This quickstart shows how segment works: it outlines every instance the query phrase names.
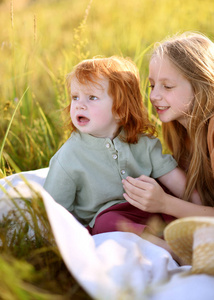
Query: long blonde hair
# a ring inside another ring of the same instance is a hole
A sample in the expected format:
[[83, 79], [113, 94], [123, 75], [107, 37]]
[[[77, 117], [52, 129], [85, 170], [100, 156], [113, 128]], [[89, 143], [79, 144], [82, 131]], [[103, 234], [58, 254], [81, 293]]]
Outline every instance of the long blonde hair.
[[204, 205], [214, 206], [214, 181], [209, 153], [208, 149], [207, 138], [208, 127], [210, 118], [214, 115], [214, 43], [203, 34], [191, 32], [187, 32], [167, 40], [157, 46], [152, 55], [152, 57], [157, 55], [162, 56], [167, 56], [173, 65], [179, 69], [182, 74], [192, 85], [194, 93], [194, 99], [188, 113], [188, 122], [186, 130], [178, 121], [173, 121], [162, 125], [164, 139], [167, 145], [172, 152], [180, 167], [186, 171], [187, 175], [187, 181], [186, 190], [184, 195], [184, 199], [188, 200], [194, 188], [197, 188]]

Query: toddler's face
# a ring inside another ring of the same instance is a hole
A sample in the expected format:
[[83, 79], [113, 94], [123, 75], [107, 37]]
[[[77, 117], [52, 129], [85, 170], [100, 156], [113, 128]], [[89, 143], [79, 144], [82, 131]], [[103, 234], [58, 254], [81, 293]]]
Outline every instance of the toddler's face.
[[176, 120], [186, 127], [187, 121], [187, 115], [193, 99], [194, 99], [194, 94], [192, 86], [188, 80], [183, 76], [179, 69], [177, 69], [165, 55], [163, 58], [156, 56], [151, 59], [149, 69], [149, 79], [151, 88], [150, 99], [158, 114], [161, 121], [166, 122]]
[[101, 78], [95, 82], [98, 84], [89, 83], [86, 85], [79, 82], [75, 76], [71, 79], [71, 104], [70, 113], [72, 121], [75, 127], [80, 131], [84, 133], [87, 133], [96, 137], [105, 138], [109, 138], [113, 139], [118, 129], [118, 124], [116, 118], [113, 116], [112, 111], [113, 100], [108, 94], [108, 89], [109, 83], [107, 79]]

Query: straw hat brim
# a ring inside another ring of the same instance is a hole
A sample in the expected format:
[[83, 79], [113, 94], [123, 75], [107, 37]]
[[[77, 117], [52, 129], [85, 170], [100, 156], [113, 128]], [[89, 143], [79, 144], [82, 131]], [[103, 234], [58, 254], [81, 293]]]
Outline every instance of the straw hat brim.
[[183, 260], [185, 264], [192, 265], [193, 243], [193, 237], [194, 233], [198, 228], [214, 226], [214, 217], [187, 217], [185, 218], [178, 219], [174, 221], [167, 225], [164, 231], [164, 238], [174, 253]]

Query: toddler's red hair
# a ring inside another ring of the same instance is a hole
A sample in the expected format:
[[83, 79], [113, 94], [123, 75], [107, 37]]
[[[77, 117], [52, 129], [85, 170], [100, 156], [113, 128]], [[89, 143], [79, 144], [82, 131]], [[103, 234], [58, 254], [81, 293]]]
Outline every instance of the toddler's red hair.
[[[85, 60], [76, 65], [73, 71], [67, 75], [67, 85], [69, 94], [70, 96], [70, 87], [72, 78], [75, 76], [81, 84], [92, 83], [96, 85], [97, 79], [106, 78], [109, 82], [108, 94], [113, 98], [112, 114], [120, 118], [119, 125], [124, 129], [126, 136], [122, 137], [122, 140], [128, 143], [137, 143], [140, 134], [144, 134], [150, 137], [156, 135], [156, 130], [149, 120], [147, 110], [143, 102], [143, 101], [140, 89], [140, 79], [139, 72], [135, 64], [129, 59], [117, 56], [113, 56], [108, 58], [96, 58]], [[72, 131], [76, 129], [71, 121]], [[70, 111], [70, 104], [66, 109]]]

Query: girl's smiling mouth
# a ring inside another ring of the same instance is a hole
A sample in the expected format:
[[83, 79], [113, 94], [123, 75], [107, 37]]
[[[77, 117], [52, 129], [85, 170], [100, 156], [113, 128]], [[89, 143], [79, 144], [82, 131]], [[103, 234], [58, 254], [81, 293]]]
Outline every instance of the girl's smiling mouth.
[[159, 112], [163, 112], [169, 109], [171, 107], [169, 106], [155, 106], [156, 111]]

